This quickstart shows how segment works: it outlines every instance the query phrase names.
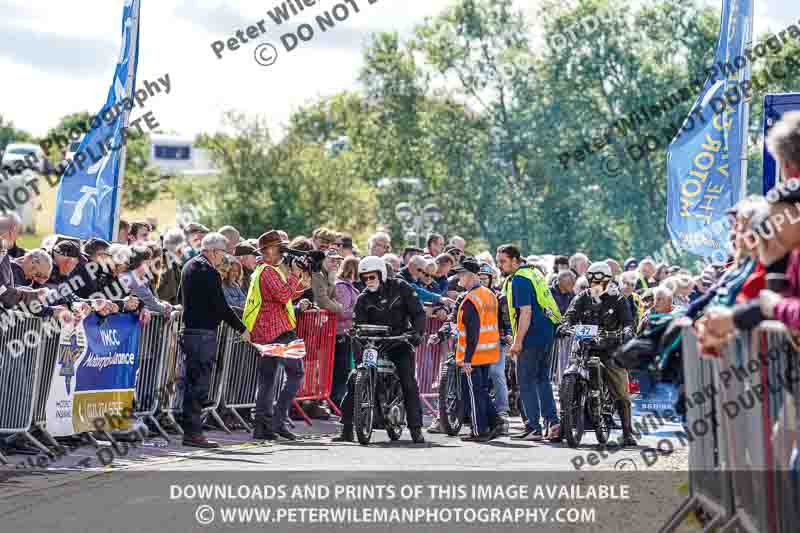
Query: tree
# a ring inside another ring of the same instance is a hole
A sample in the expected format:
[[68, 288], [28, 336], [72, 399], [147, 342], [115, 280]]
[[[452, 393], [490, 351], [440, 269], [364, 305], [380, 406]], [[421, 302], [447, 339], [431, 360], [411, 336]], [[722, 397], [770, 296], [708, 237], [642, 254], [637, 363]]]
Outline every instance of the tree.
[[[171, 192], [170, 183], [172, 176], [162, 176], [149, 165], [150, 137], [148, 133], [140, 133], [137, 128], [129, 128], [126, 144], [127, 148], [123, 194], [123, 206], [131, 210], [146, 206], [162, 194]], [[49, 130], [39, 143], [47, 148], [46, 158], [53, 163], [61, 163], [64, 159], [71, 143], [78, 141], [90, 130], [93, 116], [88, 112], [84, 111], [67, 115], [61, 118], [56, 126]]]
[[7, 145], [14, 142], [32, 142], [33, 138], [30, 134], [22, 130], [16, 129], [12, 121], [6, 121], [2, 115], [0, 115], [0, 154], [4, 151]]

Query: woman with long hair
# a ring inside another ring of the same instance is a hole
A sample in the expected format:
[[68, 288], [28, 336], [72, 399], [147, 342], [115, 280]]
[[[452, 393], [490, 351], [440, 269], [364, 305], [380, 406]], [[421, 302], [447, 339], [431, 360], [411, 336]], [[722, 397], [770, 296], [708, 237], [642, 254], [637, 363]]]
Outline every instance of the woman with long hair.
[[354, 284], [358, 278], [358, 271], [359, 259], [351, 256], [343, 261], [338, 272], [335, 288], [336, 294], [336, 300], [342, 307], [342, 311], [337, 315], [336, 336], [336, 346], [333, 377], [332, 400], [339, 405], [346, 391], [346, 383], [348, 374], [350, 370], [351, 346], [349, 332], [353, 324], [353, 311], [359, 292]]

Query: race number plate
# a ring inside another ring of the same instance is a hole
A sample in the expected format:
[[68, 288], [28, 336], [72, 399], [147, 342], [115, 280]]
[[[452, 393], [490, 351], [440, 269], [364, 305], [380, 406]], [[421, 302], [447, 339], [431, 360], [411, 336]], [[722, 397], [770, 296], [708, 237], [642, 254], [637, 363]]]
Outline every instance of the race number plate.
[[378, 355], [378, 351], [374, 349], [370, 348], [364, 350], [363, 355], [363, 361], [366, 365], [373, 366], [377, 364]]
[[577, 339], [590, 339], [595, 338], [598, 334], [599, 327], [596, 325], [580, 325], [575, 327], [575, 335]]

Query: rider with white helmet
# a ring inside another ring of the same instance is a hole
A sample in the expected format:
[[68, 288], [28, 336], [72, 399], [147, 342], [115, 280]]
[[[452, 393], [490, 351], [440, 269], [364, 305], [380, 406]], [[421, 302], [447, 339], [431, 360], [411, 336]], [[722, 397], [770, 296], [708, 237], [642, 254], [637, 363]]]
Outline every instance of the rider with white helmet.
[[[408, 426], [414, 443], [425, 442], [421, 432], [422, 422], [422, 410], [418, 387], [415, 376], [415, 358], [414, 347], [421, 342], [425, 324], [425, 313], [414, 288], [401, 278], [388, 278], [386, 264], [382, 258], [375, 256], [367, 256], [360, 261], [358, 269], [359, 280], [365, 285], [365, 290], [359, 295], [354, 308], [354, 325], [364, 324], [390, 326], [390, 335], [394, 336], [412, 332], [410, 343], [401, 343], [393, 347], [389, 352], [389, 357], [395, 364], [400, 380], [406, 408]], [[352, 442], [354, 438], [353, 431], [353, 401], [355, 372], [352, 372], [347, 384], [347, 392], [341, 404], [343, 430], [341, 436], [333, 440]]]
[[[611, 267], [605, 261], [591, 264], [585, 275], [591, 287], [576, 295], [562, 319], [560, 329], [580, 324], [597, 325], [608, 332], [623, 331], [625, 339], [632, 336], [633, 318], [624, 296], [613, 282]], [[618, 346], [605, 344], [602, 348], [598, 348], [597, 353], [606, 367], [606, 373], [610, 387], [617, 401], [617, 407], [622, 419], [624, 446], [637, 446], [633, 436], [631, 421], [631, 405], [628, 388], [628, 375], [626, 370], [617, 366], [611, 357]]]

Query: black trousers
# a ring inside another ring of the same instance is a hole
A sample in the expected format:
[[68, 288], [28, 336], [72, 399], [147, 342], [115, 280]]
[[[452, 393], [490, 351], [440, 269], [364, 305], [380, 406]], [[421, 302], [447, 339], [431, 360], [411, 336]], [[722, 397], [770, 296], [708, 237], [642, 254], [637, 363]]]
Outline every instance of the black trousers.
[[[415, 375], [415, 355], [411, 348], [399, 347], [389, 353], [389, 357], [396, 366], [404, 396], [404, 401], [407, 414], [407, 423], [409, 428], [420, 428], [422, 424], [422, 409], [418, 386]], [[355, 370], [350, 373], [347, 383], [347, 391], [341, 404], [342, 417], [341, 422], [345, 425], [352, 425], [354, 412], [354, 388], [356, 372]]]
[[[268, 431], [276, 431], [285, 429], [288, 419], [289, 408], [297, 393], [302, 383], [304, 375], [304, 364], [302, 359], [287, 359], [275, 357], [261, 357], [258, 363], [258, 382], [255, 412], [256, 420], [264, 423]], [[285, 344], [297, 339], [295, 331], [290, 331], [278, 336], [272, 343]], [[277, 382], [276, 373], [279, 366], [283, 366], [286, 378], [285, 385], [281, 388], [282, 384]], [[276, 388], [280, 388], [276, 403]]]
[[210, 385], [210, 378], [216, 362], [217, 348], [217, 339], [216, 330], [184, 329], [179, 336], [179, 342], [184, 356], [185, 372], [185, 378], [183, 382], [183, 408], [182, 427], [184, 431], [184, 437], [194, 437], [202, 434], [202, 405], [207, 401]]

